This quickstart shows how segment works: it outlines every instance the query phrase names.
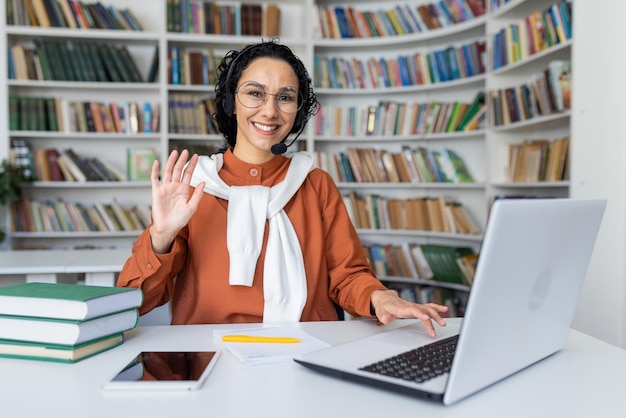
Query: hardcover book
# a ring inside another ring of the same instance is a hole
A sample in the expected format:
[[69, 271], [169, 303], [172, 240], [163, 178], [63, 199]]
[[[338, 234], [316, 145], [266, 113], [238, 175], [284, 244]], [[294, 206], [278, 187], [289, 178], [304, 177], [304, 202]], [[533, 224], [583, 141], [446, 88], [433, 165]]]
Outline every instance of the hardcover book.
[[124, 333], [118, 333], [76, 345], [66, 345], [42, 343], [12, 340], [0, 340], [0, 357], [72, 363], [80, 361], [118, 346], [124, 342]]
[[0, 287], [0, 315], [15, 315], [37, 317], [83, 320], [97, 317], [111, 313], [139, 307], [143, 301], [143, 294], [140, 289], [86, 285], [57, 283], [26, 283]]
[[115, 333], [120, 333], [135, 328], [138, 322], [139, 316], [137, 309], [130, 309], [125, 311], [114, 313], [83, 321], [53, 318], [47, 318], [28, 316], [6, 315], [0, 315], [0, 339], [16, 340], [34, 342], [68, 345], [76, 345]]

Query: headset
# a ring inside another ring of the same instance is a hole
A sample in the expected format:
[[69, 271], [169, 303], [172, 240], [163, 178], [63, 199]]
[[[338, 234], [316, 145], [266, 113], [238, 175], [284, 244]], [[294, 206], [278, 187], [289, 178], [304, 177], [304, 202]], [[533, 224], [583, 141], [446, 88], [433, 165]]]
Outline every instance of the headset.
[[247, 46], [242, 50], [233, 58], [229, 64], [229, 66], [225, 81], [225, 85], [228, 90], [225, 95], [223, 105], [224, 109], [228, 116], [233, 117], [233, 112], [235, 95], [234, 91], [231, 95], [230, 88], [230, 84], [235, 65], [239, 58], [257, 46], [256, 44], [252, 44]]
[[[262, 43], [260, 44], [252, 44], [247, 46], [238, 53], [230, 62], [224, 83], [228, 90], [225, 94], [223, 104], [224, 110], [228, 116], [232, 117], [235, 104], [235, 93], [230, 91], [230, 85], [233, 72], [237, 62], [241, 57], [249, 53], [256, 48], [261, 47], [265, 44]], [[273, 146], [271, 151], [275, 154], [281, 154], [287, 151], [287, 148], [293, 144], [303, 131], [306, 125], [308, 119], [306, 109], [306, 103], [305, 92], [301, 92], [303, 102], [301, 107], [296, 114], [294, 125], [291, 132], [296, 134], [289, 144], [288, 146], [282, 142]]]

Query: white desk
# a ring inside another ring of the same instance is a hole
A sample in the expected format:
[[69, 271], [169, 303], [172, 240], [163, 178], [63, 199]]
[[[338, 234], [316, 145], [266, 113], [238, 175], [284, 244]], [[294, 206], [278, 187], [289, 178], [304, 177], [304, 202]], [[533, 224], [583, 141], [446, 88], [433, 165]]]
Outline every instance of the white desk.
[[86, 249], [84, 250], [30, 250], [0, 251], [0, 275], [24, 275], [27, 282], [58, 282], [63, 274], [72, 273], [85, 273], [85, 284], [108, 286], [115, 286], [116, 276], [131, 253], [131, 249]]
[[[0, 401], [2, 416], [13, 417], [118, 418], [239, 417], [294, 417], [301, 418], [368, 417], [529, 418], [587, 418], [596, 416], [605, 418], [624, 417], [626, 388], [626, 351], [575, 331], [571, 332], [565, 349], [552, 357], [450, 407], [371, 388], [319, 374], [292, 362], [255, 366], [245, 366], [226, 351], [201, 390], [177, 393], [137, 392], [120, 393], [102, 392], [99, 387], [119, 367], [142, 349], [212, 349], [220, 345], [212, 339], [212, 325], [140, 327], [128, 333], [124, 345], [73, 365], [21, 360], [0, 359]], [[331, 343], [339, 343], [391, 327], [376, 327], [371, 321], [346, 321], [341, 322], [301, 324], [306, 331]], [[401, 325], [402, 321], [396, 321], [391, 326]]]

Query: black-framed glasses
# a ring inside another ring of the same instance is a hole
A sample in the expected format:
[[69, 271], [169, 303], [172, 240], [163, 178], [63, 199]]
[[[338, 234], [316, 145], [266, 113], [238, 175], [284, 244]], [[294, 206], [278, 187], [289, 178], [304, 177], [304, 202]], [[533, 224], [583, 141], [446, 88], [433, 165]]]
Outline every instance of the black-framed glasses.
[[276, 105], [280, 111], [289, 114], [295, 113], [302, 107], [303, 101], [301, 93], [296, 89], [292, 87], [286, 87], [282, 88], [275, 94], [267, 93], [262, 85], [256, 82], [251, 81], [243, 84], [234, 92], [240, 102], [244, 107], [252, 109], [260, 107], [268, 100], [268, 96], [274, 96]]

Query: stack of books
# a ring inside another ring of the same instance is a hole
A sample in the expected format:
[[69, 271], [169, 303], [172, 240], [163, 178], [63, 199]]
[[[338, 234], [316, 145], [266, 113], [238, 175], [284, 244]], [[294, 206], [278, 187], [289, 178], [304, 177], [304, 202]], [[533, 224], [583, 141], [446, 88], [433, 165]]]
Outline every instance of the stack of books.
[[55, 283], [26, 283], [15, 285], [0, 287], [0, 357], [20, 358], [74, 363], [121, 345], [124, 340], [124, 332], [136, 328], [139, 317], [138, 308], [143, 301], [143, 292], [139, 289]]

